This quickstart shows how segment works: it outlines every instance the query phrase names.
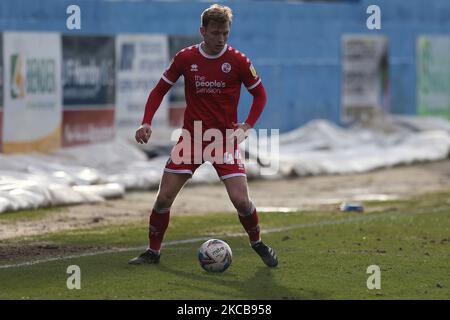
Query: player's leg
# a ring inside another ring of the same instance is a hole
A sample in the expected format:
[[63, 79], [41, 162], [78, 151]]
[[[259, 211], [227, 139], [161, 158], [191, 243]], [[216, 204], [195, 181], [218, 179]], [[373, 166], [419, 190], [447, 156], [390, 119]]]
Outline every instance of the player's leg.
[[261, 240], [260, 238], [259, 221], [257, 213], [255, 208], [253, 204], [249, 198], [248, 191], [247, 181], [245, 176], [235, 176], [222, 180], [225, 186], [230, 199], [237, 211], [241, 222], [244, 228], [248, 234], [251, 244], [253, 244]]
[[163, 238], [169, 222], [170, 213], [170, 209], [176, 197], [191, 175], [187, 173], [178, 173], [164, 172], [163, 176], [161, 180], [157, 196], [149, 221], [149, 248], [154, 251], [159, 252]]
[[239, 219], [242, 225], [248, 234], [251, 246], [260, 256], [265, 264], [270, 267], [274, 267], [278, 265], [278, 260], [276, 254], [273, 249], [268, 246], [261, 241], [260, 232], [259, 219], [256, 208], [250, 199], [248, 193], [248, 188], [246, 176], [240, 173], [233, 174], [229, 174], [221, 177], [224, 183], [230, 199], [238, 213]]
[[164, 235], [169, 223], [170, 215], [170, 209], [177, 195], [191, 175], [190, 173], [174, 173], [165, 171], [161, 180], [156, 200], [149, 219], [149, 246], [146, 252], [128, 262], [131, 264], [150, 264], [159, 262], [160, 254], [160, 250]]

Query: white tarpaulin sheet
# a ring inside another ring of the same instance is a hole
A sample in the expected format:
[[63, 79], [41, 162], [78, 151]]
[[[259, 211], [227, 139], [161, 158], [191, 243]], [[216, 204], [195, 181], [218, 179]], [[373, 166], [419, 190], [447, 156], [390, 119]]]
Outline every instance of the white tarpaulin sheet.
[[[66, 204], [73, 204], [102, 201], [107, 198], [121, 197], [127, 189], [149, 189], [158, 187], [168, 155], [147, 160], [147, 156], [136, 146], [120, 140], [113, 142], [62, 149], [50, 154], [32, 154], [0, 155], [0, 212]], [[450, 149], [450, 122], [442, 119], [408, 117], [404, 116], [387, 119], [370, 128], [342, 128], [323, 120], [316, 120], [296, 130], [280, 135], [279, 156], [259, 153], [260, 163], [270, 163], [270, 160], [279, 159], [279, 168], [275, 175], [261, 175], [260, 166], [254, 163], [247, 166], [248, 175], [254, 178], [277, 178], [294, 175], [344, 174], [365, 172], [376, 169], [425, 161], [441, 160], [448, 157]], [[193, 181], [197, 183], [212, 183], [220, 181], [211, 165], [203, 165], [195, 173]]]
[[[280, 175], [296, 175], [345, 174], [365, 172], [376, 169], [409, 164], [425, 161], [433, 161], [447, 158], [450, 150], [450, 122], [443, 119], [434, 119], [403, 117], [394, 117], [371, 129], [365, 128], [355, 128], [345, 129], [323, 120], [315, 120], [302, 127], [280, 136], [279, 156], [280, 170]], [[263, 155], [258, 156], [266, 163], [271, 163], [270, 158], [276, 155]]]

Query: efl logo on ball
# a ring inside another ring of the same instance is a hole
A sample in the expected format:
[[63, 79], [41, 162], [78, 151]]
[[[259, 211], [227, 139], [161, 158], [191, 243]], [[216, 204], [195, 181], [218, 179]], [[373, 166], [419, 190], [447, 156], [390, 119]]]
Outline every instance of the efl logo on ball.
[[211, 272], [222, 272], [226, 270], [231, 264], [232, 260], [232, 252], [230, 246], [225, 242], [221, 240], [217, 239], [210, 239], [202, 244], [199, 249], [198, 256], [201, 267], [205, 270]]

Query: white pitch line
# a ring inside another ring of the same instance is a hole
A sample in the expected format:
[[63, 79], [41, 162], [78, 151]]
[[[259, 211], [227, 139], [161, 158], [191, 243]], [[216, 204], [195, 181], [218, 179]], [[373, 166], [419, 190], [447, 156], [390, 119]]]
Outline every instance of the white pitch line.
[[[297, 224], [285, 227], [273, 228], [269, 228], [262, 231], [262, 234], [272, 233], [312, 227], [344, 224], [353, 222], [377, 220], [377, 219], [401, 216], [410, 216], [424, 212], [418, 212], [413, 214], [386, 214], [366, 215], [347, 219], [331, 220], [326, 220], [318, 222], [299, 224]], [[49, 262], [66, 260], [98, 255], [121, 252], [129, 252], [147, 249], [143, 246], [139, 247], [134, 247], [111, 249], [100, 251], [83, 253], [81, 254], [37, 260], [15, 264], [4, 265], [0, 265], [0, 269], [14, 268], [34, 265]], [[163, 247], [196, 242], [205, 241], [212, 238], [213, 236], [203, 237], [187, 239], [183, 240], [171, 241], [163, 243]], [[215, 235], [214, 238], [225, 238], [246, 236], [246, 233], [233, 233], [231, 234]]]

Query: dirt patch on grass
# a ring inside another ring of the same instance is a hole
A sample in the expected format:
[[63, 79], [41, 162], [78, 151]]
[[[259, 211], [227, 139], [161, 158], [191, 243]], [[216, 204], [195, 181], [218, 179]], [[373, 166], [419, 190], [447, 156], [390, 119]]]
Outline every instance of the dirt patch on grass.
[[59, 257], [64, 257], [88, 252], [92, 252], [111, 249], [107, 247], [89, 246], [71, 246], [48, 244], [15, 244], [9, 243], [0, 245], [0, 265], [14, 264], [22, 262], [34, 261], [44, 259]]

